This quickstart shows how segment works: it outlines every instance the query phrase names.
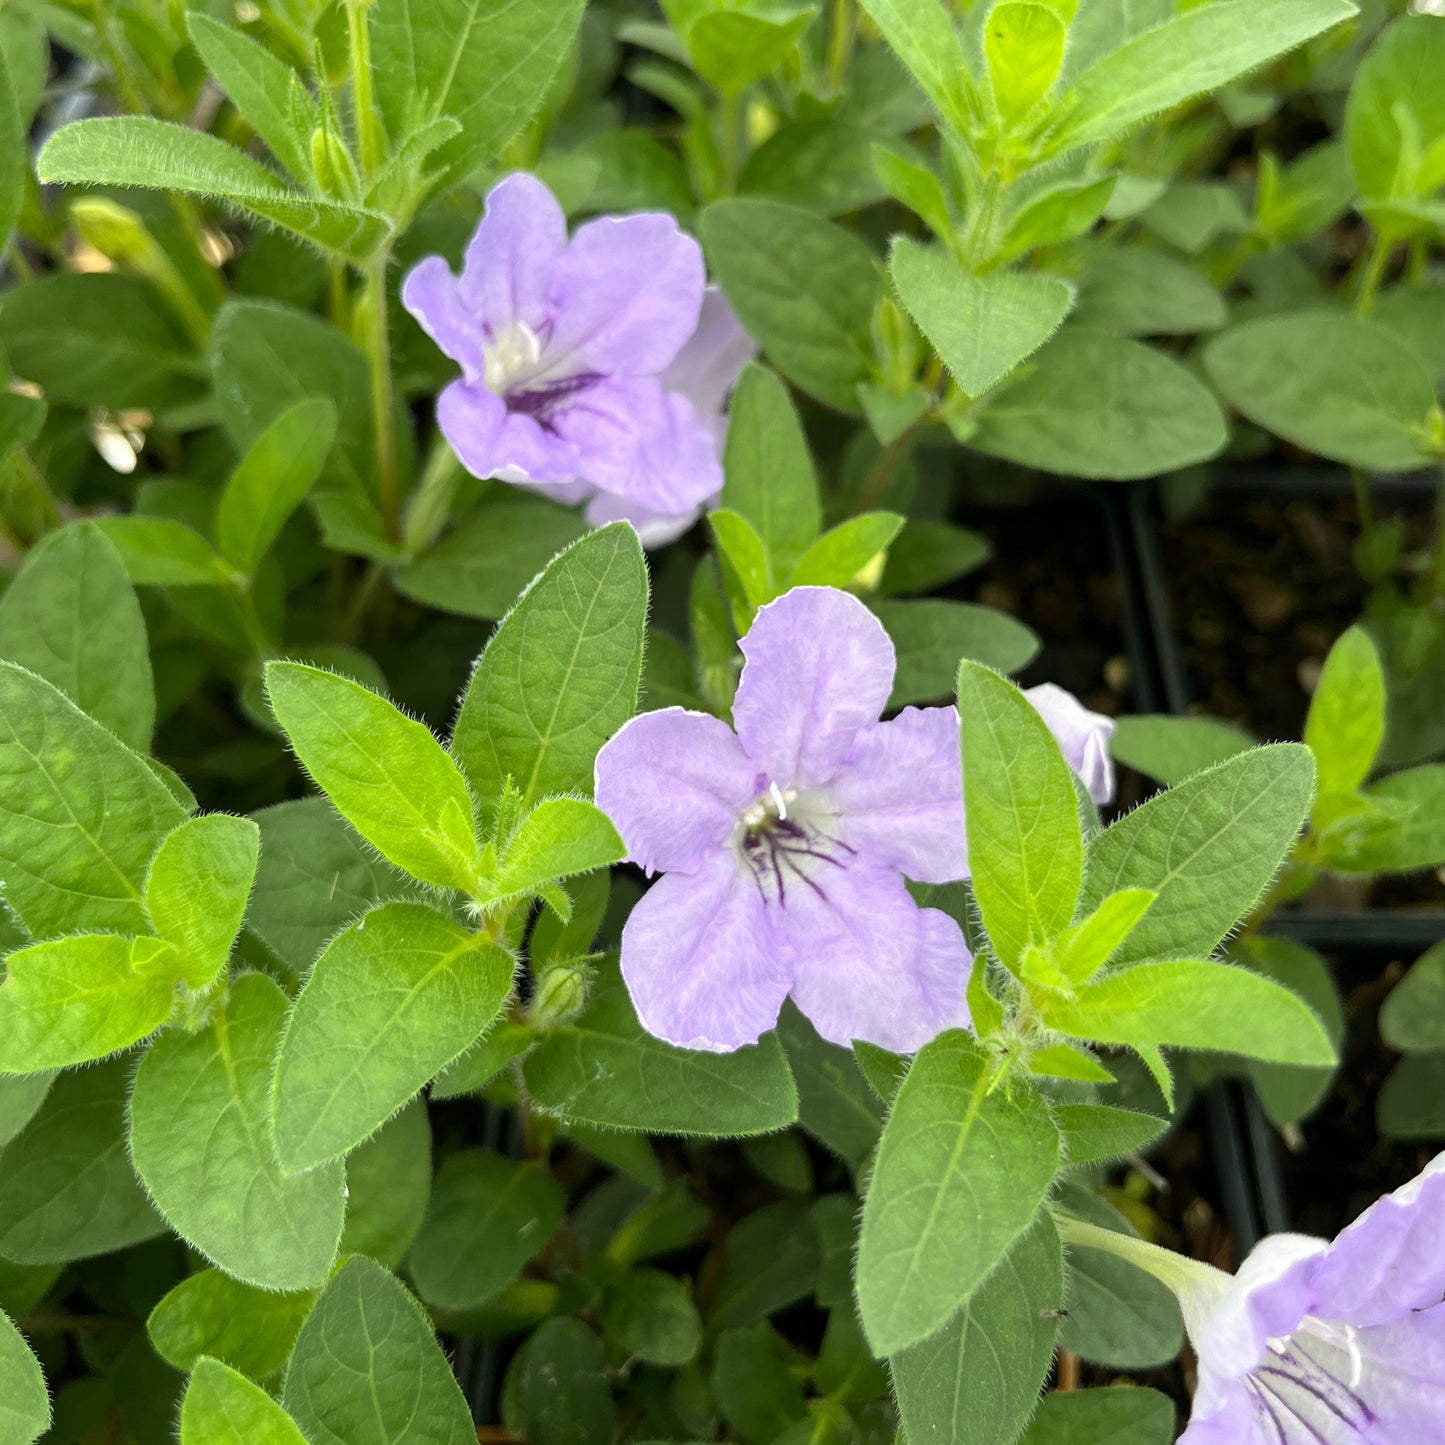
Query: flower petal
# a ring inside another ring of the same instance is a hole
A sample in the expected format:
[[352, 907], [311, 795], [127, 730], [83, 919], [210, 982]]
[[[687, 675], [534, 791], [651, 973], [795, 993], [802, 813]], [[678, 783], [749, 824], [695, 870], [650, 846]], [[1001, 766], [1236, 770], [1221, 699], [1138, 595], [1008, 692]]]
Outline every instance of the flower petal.
[[581, 390], [549, 418], [554, 432], [576, 448], [580, 476], [625, 501], [651, 510], [675, 515], [695, 509], [722, 489], [723, 475], [714, 441], [685, 398], [668, 394], [654, 377], [607, 378]]
[[754, 1042], [775, 1025], [791, 976], [786, 947], [775, 934], [759, 889], [730, 851], [717, 851], [696, 874], [665, 874], [634, 907], [622, 934], [621, 969], [642, 1024], [658, 1038], [688, 1048], [724, 1053]]
[[660, 379], [666, 390], [687, 397], [720, 448], [725, 428], [722, 423], [724, 408], [744, 368], [758, 353], [758, 345], [744, 329], [717, 286], [706, 287], [697, 328]]
[[513, 483], [556, 483], [572, 481], [577, 473], [577, 450], [567, 441], [544, 430], [531, 416], [508, 412], [503, 400], [476, 383], [458, 381], [445, 388], [437, 400], [437, 421], [442, 432], [467, 470], [481, 479], [496, 477]]
[[621, 217], [603, 217], [581, 227], [553, 269], [553, 326], [543, 353], [543, 380], [587, 374], [634, 376], [656, 375], [675, 359], [698, 325], [705, 280], [703, 257], [697, 242], [680, 231], [673, 216], [659, 213], [642, 213]]
[[1080, 778], [1094, 801], [1101, 805], [1112, 801], [1115, 789], [1114, 766], [1107, 745], [1116, 725], [1112, 718], [1088, 710], [1070, 693], [1052, 683], [1043, 683], [1025, 691], [1025, 696], [1044, 719], [1060, 746], [1069, 765]]
[[462, 300], [456, 279], [442, 256], [431, 256], [424, 259], [409, 272], [403, 283], [401, 297], [405, 309], [411, 313], [444, 354], [461, 364], [466, 377], [475, 382], [485, 374], [484, 339], [479, 321]]
[[694, 872], [730, 838], [742, 812], [756, 796], [755, 771], [729, 727], [714, 716], [674, 707], [635, 716], [599, 751], [595, 767], [595, 801], [617, 827], [632, 860], [647, 870]]
[[740, 645], [746, 659], [733, 707], [736, 730], [750, 757], [781, 787], [815, 788], [834, 779], [863, 728], [878, 721], [891, 691], [896, 662], [895, 649], [879, 621], [858, 599], [836, 588], [797, 587], [762, 608]]
[[968, 871], [963, 809], [959, 722], [953, 707], [909, 708], [890, 721], [864, 727], [828, 791], [829, 805], [840, 814], [836, 832], [867, 861], [896, 869], [918, 882], [941, 883], [965, 878]]
[[917, 908], [897, 873], [856, 864], [817, 872], [812, 888], [801, 882], [790, 883], [782, 904], [773, 906], [776, 925], [790, 941], [794, 955], [793, 1000], [823, 1037], [846, 1047], [859, 1038], [900, 1053], [913, 1052], [945, 1029], [969, 1024], [966, 994], [971, 958], [957, 923], [939, 910]]
[[495, 338], [519, 322], [540, 334], [551, 317], [554, 272], [567, 247], [567, 225], [562, 209], [545, 184], [527, 173], [513, 173], [494, 186], [486, 198], [484, 215], [468, 246], [459, 291], [462, 299]]
[[1334, 1240], [1315, 1278], [1311, 1310], [1322, 1317], [1368, 1327], [1439, 1303], [1445, 1294], [1445, 1156], [1443, 1152], [1406, 1185], [1377, 1201]]

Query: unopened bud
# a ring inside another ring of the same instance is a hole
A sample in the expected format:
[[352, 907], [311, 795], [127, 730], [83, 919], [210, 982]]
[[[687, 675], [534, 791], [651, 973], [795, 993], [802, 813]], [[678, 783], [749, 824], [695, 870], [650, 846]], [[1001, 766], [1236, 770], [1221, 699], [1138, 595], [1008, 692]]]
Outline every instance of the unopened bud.
[[538, 977], [529, 1015], [529, 1023], [538, 1033], [547, 1033], [570, 1022], [585, 1007], [590, 989], [592, 971], [588, 960], [580, 959], [560, 962], [547, 967]]
[[875, 307], [872, 322], [872, 335], [881, 375], [886, 385], [896, 392], [906, 390], [915, 381], [926, 356], [926, 351], [916, 327], [901, 306], [891, 295], [883, 293]]

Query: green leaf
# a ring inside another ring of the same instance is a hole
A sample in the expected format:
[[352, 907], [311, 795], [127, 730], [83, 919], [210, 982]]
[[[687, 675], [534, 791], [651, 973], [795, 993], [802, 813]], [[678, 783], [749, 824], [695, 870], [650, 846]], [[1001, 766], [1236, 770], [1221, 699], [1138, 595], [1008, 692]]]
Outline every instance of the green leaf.
[[292, 1418], [268, 1394], [226, 1364], [206, 1357], [199, 1362], [185, 1393], [180, 1415], [180, 1445], [305, 1445], [305, 1439]]
[[90, 407], [159, 409], [197, 398], [202, 390], [201, 365], [191, 342], [152, 283], [137, 276], [102, 273], [54, 273], [8, 289], [0, 300], [0, 337], [15, 373], [41, 385], [48, 400]]
[[165, 943], [153, 938], [128, 938], [105, 934], [86, 934], [46, 941], [11, 953], [5, 961], [6, 979], [0, 990], [0, 1072], [28, 1073], [88, 1062], [130, 1047], [159, 1028], [171, 1012], [181, 961]]
[[315, 1299], [311, 1291], [283, 1293], [259, 1289], [234, 1279], [216, 1268], [207, 1268], [184, 1279], [161, 1298], [147, 1318], [147, 1333], [158, 1354], [177, 1369], [189, 1373], [203, 1356], [214, 1357], [253, 1379], [264, 1379], [285, 1367], [297, 1334]]
[[[974, 276], [947, 253], [901, 236], [895, 239], [888, 271], [907, 311], [941, 356], [952, 377], [971, 396], [983, 396], [1054, 334], [1074, 303], [1074, 289], [1067, 281], [1038, 272], [992, 272], [986, 276]], [[1042, 10], [1042, 6], [1020, 6], [1019, 0], [1006, 0], [1013, 9]]]
[[878, 1141], [885, 1111], [864, 1076], [851, 1050], [822, 1039], [803, 1015], [791, 1004], [786, 1004], [779, 1021], [778, 1034], [783, 1043], [799, 1095], [799, 1123], [808, 1131], [855, 1168], [862, 1165]]
[[1383, 739], [1385, 723], [1385, 681], [1379, 655], [1368, 634], [1358, 627], [1351, 627], [1336, 641], [1327, 656], [1313, 696], [1304, 729], [1304, 741], [1314, 754], [1320, 793], [1352, 793], [1368, 777]]
[[495, 807], [509, 775], [519, 788], [524, 808], [547, 794], [591, 794], [595, 753], [635, 712], [640, 681], [648, 599], [647, 571], [637, 533], [620, 521], [587, 534], [552, 561], [495, 631], [472, 674], [457, 721], [451, 746], [484, 813]]
[[875, 145], [871, 153], [872, 165], [887, 193], [918, 215], [939, 239], [947, 239], [953, 235], [953, 219], [943, 185], [933, 170], [924, 165], [917, 164], [882, 146]]
[[743, 372], [730, 403], [724, 463], [725, 479], [721, 505], [746, 519], [762, 543], [768, 566], [769, 595], [775, 595], [782, 580], [788, 577], [818, 535], [822, 521], [818, 485], [806, 438], [786, 388], [773, 372], [752, 363]]
[[813, 1207], [805, 1201], [784, 1199], [762, 1206], [733, 1227], [726, 1243], [726, 1260], [710, 1305], [709, 1326], [714, 1332], [762, 1321], [814, 1293], [820, 1270], [820, 1231]]
[[1445, 1053], [1432, 1052], [1405, 1056], [1387, 1078], [1376, 1100], [1376, 1122], [1379, 1132], [1387, 1138], [1398, 1140], [1438, 1141], [1445, 1132]]
[[346, 1160], [347, 1212], [341, 1247], [342, 1254], [366, 1254], [388, 1268], [398, 1267], [422, 1227], [432, 1189], [432, 1136], [425, 1101], [417, 1099], [388, 1121], [377, 1133], [350, 1153]]
[[465, 781], [453, 760], [424, 724], [406, 717], [392, 703], [350, 679], [299, 663], [274, 661], [266, 665], [265, 678], [270, 705], [304, 767], [345, 818], [390, 861], [427, 883], [471, 891], [477, 886], [478, 850], [472, 824], [472, 802]]
[[961, 657], [1007, 672], [1017, 672], [1032, 660], [1041, 645], [1036, 634], [1024, 624], [992, 608], [938, 598], [927, 598], [903, 601], [880, 601], [872, 607], [893, 641], [898, 658], [890, 707], [935, 701], [953, 694]]
[[300, 1334], [287, 1370], [282, 1402], [310, 1441], [345, 1441], [347, 1445], [475, 1445], [476, 1435], [462, 1392], [421, 1308], [399, 1282], [369, 1258], [357, 1257], [348, 1261], [327, 1285]]
[[16, 94], [6, 65], [0, 60], [0, 252], [6, 247], [21, 213], [26, 189], [29, 116], [22, 116]]
[[879, 511], [851, 517], [824, 533], [804, 552], [788, 582], [788, 587], [819, 586], [843, 587], [849, 584], [882, 553], [901, 529], [905, 520], [900, 514]]
[[378, 104], [392, 138], [400, 137], [443, 115], [459, 121], [462, 133], [438, 153], [448, 183], [493, 160], [533, 115], [568, 53], [583, 10], [583, 0], [551, 0], [545, 5], [516, 5], [510, 0], [378, 0], [372, 11], [372, 56]]
[[468, 1149], [447, 1157], [437, 1175], [426, 1220], [409, 1256], [409, 1269], [421, 1298], [435, 1309], [468, 1309], [482, 1304], [519, 1275], [524, 1265], [546, 1246], [562, 1217], [565, 1203], [560, 1187], [545, 1170], [532, 1163], [516, 1163], [484, 1149]]
[[747, 1445], [779, 1440], [795, 1422], [805, 1420], [806, 1410], [801, 1383], [795, 1375], [788, 1345], [765, 1323], [746, 1329], [724, 1330], [717, 1339], [710, 1382], [714, 1398], [724, 1419]]
[[285, 411], [256, 438], [227, 483], [219, 502], [216, 518], [216, 538], [221, 551], [240, 572], [252, 574], [286, 522], [319, 478], [336, 435], [336, 408], [327, 398], [310, 398]]
[[337, 937], [321, 955], [294, 1005], [276, 1056], [274, 1111], [277, 1154], [286, 1170], [299, 1172], [340, 1157], [368, 1137], [446, 1065], [467, 1049], [495, 1020], [511, 989], [514, 961], [483, 934], [471, 933], [422, 904], [393, 902], [371, 911]]
[[628, 1272], [609, 1292], [601, 1308], [600, 1321], [606, 1338], [628, 1355], [651, 1364], [673, 1368], [683, 1367], [696, 1358], [702, 1343], [702, 1323], [685, 1282], [674, 1276], [651, 1268]]
[[1148, 714], [1118, 718], [1108, 746], [1114, 759], [1170, 787], [1194, 774], [1248, 750], [1255, 740], [1234, 725], [1210, 718]]
[[881, 1141], [864, 1208], [857, 1269], [857, 1293], [864, 1329], [878, 1354], [892, 1354], [932, 1334], [975, 1292], [1037, 1215], [1059, 1164], [1060, 1138], [1041, 1099], [1025, 1086], [1015, 1083], [1013, 1097], [990, 1091], [989, 1058], [969, 1035], [954, 1029], [922, 1048], [900, 1089]]
[[276, 804], [253, 815], [261, 830], [261, 856], [246, 924], [296, 976], [304, 974], [327, 943], [363, 911], [382, 902], [405, 898], [415, 891], [410, 881], [378, 857], [322, 797]]
[[694, 67], [702, 77], [725, 94], [735, 96], [748, 85], [766, 76], [789, 54], [817, 12], [816, 0], [662, 0], [662, 9], [685, 45]]
[[1080, 279], [1075, 317], [1080, 324], [1126, 336], [1165, 335], [1190, 335], [1219, 329], [1227, 323], [1227, 308], [1218, 290], [1190, 264], [1161, 250], [1130, 249], [1099, 252]]
[[988, 668], [965, 660], [958, 672], [958, 705], [961, 724], [964, 804], [973, 892], [998, 960], [1015, 971], [1028, 946], [1045, 947], [1066, 930], [1073, 918], [1083, 877], [1084, 849], [1072, 772], [1042, 717], [1015, 686]]
[[1150, 1388], [1121, 1387], [1049, 1393], [1018, 1445], [1126, 1445], [1168, 1445], [1174, 1435], [1175, 1406], [1168, 1397]]
[[1309, 809], [1313, 793], [1313, 765], [1309, 752], [1297, 743], [1254, 748], [1196, 775], [1142, 805], [1090, 841], [1082, 906], [1087, 912], [1096, 909], [1108, 895], [1126, 888], [1145, 888], [1159, 895], [1146, 917], [1128, 937], [1114, 961], [1119, 964], [1160, 957], [1207, 956], [1260, 898], [1291, 846]]
[[1345, 111], [1344, 136], [1354, 177], [1366, 198], [1429, 197], [1442, 182], [1437, 162], [1434, 175], [1421, 174], [1423, 160], [1445, 135], [1445, 36], [1433, 15], [1400, 16], [1379, 35], [1354, 74]]
[[164, 1223], [153, 1210], [126, 1154], [125, 1108], [133, 1062], [122, 1058], [60, 1076], [30, 1124], [0, 1153], [0, 1258], [24, 1265], [60, 1264], [116, 1251], [164, 1233]]
[[1001, 0], [991, 8], [984, 26], [983, 45], [993, 103], [1007, 130], [1014, 128], [1051, 92], [1062, 68], [1067, 36], [1066, 20], [1047, 4], [1030, 0]]
[[941, 0], [861, 0], [863, 9], [869, 14], [901, 61], [923, 89], [948, 128], [960, 135], [968, 134], [981, 106], [971, 80], [969, 64], [951, 17]]
[[536, 892], [548, 882], [595, 870], [623, 860], [628, 852], [608, 817], [592, 804], [577, 798], [546, 798], [529, 814], [506, 842], [504, 856], [496, 872], [486, 882], [482, 896], [489, 900], [513, 898]]
[[237, 579], [233, 570], [198, 532], [181, 522], [169, 518], [132, 515], [102, 518], [91, 524], [101, 531], [120, 556], [130, 581], [139, 585], [176, 586], [229, 586]]
[[1041, 246], [1056, 245], [1075, 238], [1090, 230], [1104, 213], [1116, 189], [1117, 177], [1112, 173], [1096, 179], [1065, 181], [1028, 194], [1004, 222], [1003, 236], [992, 258], [995, 264], [1006, 264]]
[[37, 171], [44, 182], [133, 186], [202, 195], [291, 231], [318, 246], [361, 265], [391, 236], [391, 222], [382, 214], [357, 206], [298, 193], [287, 188], [270, 170], [219, 139], [201, 131], [140, 115], [79, 120], [54, 133], [37, 160]]
[[1096, 479], [1127, 480], [1172, 471], [1213, 456], [1223, 448], [1227, 435], [1223, 416], [1209, 391], [1184, 367], [1153, 348], [1125, 338], [1079, 329], [1064, 329], [1017, 379], [977, 410], [977, 429], [968, 445], [984, 453], [1063, 475]]
[[757, 609], [775, 596], [778, 590], [773, 575], [774, 571], [763, 540], [745, 517], [725, 507], [708, 512], [707, 520], [716, 542], [724, 580], [740, 631], [745, 631]]
[[738, 178], [737, 194], [770, 198], [807, 209], [825, 218], [858, 211], [883, 199], [887, 194], [877, 156], [900, 160], [905, 143], [881, 139], [875, 129], [832, 118], [797, 119], [781, 126], [749, 156]]
[[0, 662], [0, 868], [6, 902], [32, 938], [42, 939], [78, 929], [142, 933], [149, 929], [142, 902], [142, 889], [151, 854], [164, 836], [185, 817], [169, 789], [142, 759], [82, 712], [51, 684], [13, 664]]
[[[22, 1335], [7, 1316], [0, 1312], [0, 1439], [7, 1445], [29, 1445], [48, 1429], [52, 1419], [50, 1402], [44, 1375], [38, 1362]], [[4, 66], [0, 63], [0, 93], [6, 83]]]
[[1381, 296], [1372, 313], [1372, 319], [1389, 327], [1412, 346], [1424, 361], [1438, 388], [1445, 383], [1445, 285], [1428, 281], [1418, 284], [1395, 285]]
[[667, 1044], [646, 1033], [638, 1022], [619, 974], [608, 971], [599, 977], [592, 1001], [574, 1023], [551, 1034], [526, 1059], [522, 1068], [528, 1089], [537, 1105], [566, 1119], [612, 1128], [692, 1135], [752, 1135], [785, 1127], [798, 1117], [797, 1097], [777, 1036], [769, 1034], [757, 1044], [726, 1054], [692, 1052]]
[[969, 529], [942, 521], [910, 519], [903, 530], [891, 545], [880, 584], [883, 595], [904, 595], [930, 592], [975, 570], [992, 556], [992, 545], [984, 536]]
[[539, 499], [503, 497], [487, 500], [422, 556], [394, 573], [397, 589], [415, 600], [461, 616], [494, 619], [504, 617], [528, 584], [555, 556], [589, 530], [579, 512]]
[[1290, 991], [1256, 974], [1229, 964], [1198, 959], [1135, 964], [1078, 989], [1072, 996], [1039, 996], [1035, 1000], [1047, 1025], [1065, 1034], [1098, 1043], [1195, 1048], [1234, 1053], [1273, 1062], [1310, 1066], [1333, 1066], [1336, 1056], [1334, 1048], [1315, 1015]]
[[894, 1355], [889, 1362], [903, 1423], [913, 1440], [1012, 1441], [1034, 1408], [1051, 1362], [1064, 1293], [1062, 1250], [1051, 1220], [1042, 1213], [1013, 1245], [1002, 1262], [951, 1320], [939, 1332]]
[[85, 712], [138, 752], [148, 751], [155, 718], [155, 702], [146, 626], [124, 568], [112, 544], [92, 524], [80, 523], [52, 532], [28, 553], [23, 567], [0, 598], [0, 657], [25, 667], [58, 687]]
[[1416, 352], [1389, 327], [1347, 313], [1319, 310], [1256, 318], [1231, 328], [1209, 344], [1203, 356], [1207, 371], [1223, 396], [1250, 420], [1308, 451], [1364, 469], [1391, 472], [1419, 468], [1425, 456], [1421, 444], [1437, 401], [1433, 381]]
[[1379, 1025], [1381, 1036], [1390, 1048], [1406, 1053], [1445, 1051], [1445, 942], [1434, 946], [1419, 958], [1389, 994], [1380, 1010]]
[[167, 1034], [150, 1047], [137, 1072], [130, 1108], [130, 1145], [135, 1168], [168, 1221], [188, 1242], [236, 1278], [264, 1289], [290, 1290], [322, 1284], [336, 1257], [344, 1210], [344, 1173], [337, 1164], [298, 1178], [286, 1178], [279, 1167], [269, 1125], [271, 1074], [286, 1017], [286, 997], [266, 975], [248, 974], [236, 981], [224, 1006], [205, 1029], [193, 1035]]
[[595, 1334], [577, 1318], [564, 1316], [545, 1321], [515, 1355], [504, 1393], [504, 1412], [510, 1425], [523, 1432], [530, 1445], [610, 1445], [616, 1434], [616, 1418], [605, 1352]]
[[1133, 931], [1156, 900], [1157, 895], [1145, 889], [1125, 889], [1104, 899], [1096, 910], [1069, 926], [1052, 945], [1050, 961], [1060, 977], [1071, 982], [1084, 982], [1104, 966]]
[[801, 389], [827, 405], [852, 414], [858, 410], [857, 386], [869, 379], [872, 344], [868, 329], [880, 286], [877, 260], [863, 241], [849, 231], [805, 211], [771, 201], [731, 197], [710, 204], [699, 215], [699, 230], [709, 263], [744, 327], [758, 339], [770, 361]]
[[1052, 114], [1060, 119], [1045, 133], [1047, 153], [1056, 155], [1111, 139], [1148, 118], [1223, 85], [1356, 14], [1350, 0], [1216, 0], [1213, 4], [1191, 8], [1136, 36], [1085, 70], [1061, 97]]
[[1445, 864], [1445, 765], [1435, 764], [1399, 771], [1364, 789], [1361, 795], [1366, 801], [1393, 807], [1408, 805], [1413, 810], [1389, 827], [1372, 831], [1353, 845], [1347, 857], [1330, 857], [1329, 867], [1341, 873], [1411, 872]]
[[29, 1122], [42, 1105], [54, 1081], [55, 1075], [49, 1071], [18, 1076], [0, 1078], [0, 1148], [9, 1143]]
[[186, 28], [204, 64], [233, 102], [241, 115], [296, 181], [305, 186], [313, 170], [310, 149], [311, 136], [321, 123], [321, 111], [294, 70], [280, 61], [256, 41], [196, 10], [186, 14]]
[[258, 862], [261, 832], [255, 822], [222, 814], [209, 814], [187, 820], [165, 838], [152, 861], [146, 885], [145, 904], [156, 933], [178, 951], [187, 984], [195, 990], [207, 988], [223, 971], [243, 918]]
[[1130, 1109], [1094, 1104], [1065, 1104], [1054, 1107], [1054, 1118], [1062, 1136], [1064, 1158], [1071, 1168], [1103, 1160], [1113, 1160], [1138, 1151], [1158, 1137], [1168, 1126], [1169, 1121]]

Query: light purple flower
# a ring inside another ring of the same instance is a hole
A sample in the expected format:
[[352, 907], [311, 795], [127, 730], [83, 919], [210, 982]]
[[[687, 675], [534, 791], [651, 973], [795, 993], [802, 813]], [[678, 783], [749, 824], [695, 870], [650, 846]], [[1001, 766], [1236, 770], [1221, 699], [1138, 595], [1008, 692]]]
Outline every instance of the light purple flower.
[[881, 624], [857, 598], [832, 588], [801, 587], [762, 608], [741, 645], [745, 662], [733, 709], [736, 732], [716, 717], [676, 708], [643, 714], [626, 725], [600, 752], [596, 766], [596, 799], [616, 824], [634, 862], [664, 875], [634, 908], [622, 935], [622, 970], [640, 1018], [652, 1034], [685, 1047], [725, 1052], [753, 1042], [774, 1025], [788, 995], [824, 1037], [844, 1045], [859, 1038], [907, 1053], [944, 1029], [968, 1023], [965, 993], [971, 958], [957, 923], [941, 911], [916, 906], [903, 882], [943, 883], [966, 876], [958, 722], [955, 708], [906, 709], [890, 722], [879, 721], [892, 687], [896, 653]]
[[1115, 774], [1108, 744], [1115, 727], [1115, 720], [1086, 708], [1072, 694], [1052, 683], [1043, 683], [1026, 690], [1024, 695], [1044, 719], [1058, 742], [1069, 765], [1079, 777], [1095, 803], [1102, 805], [1112, 801], [1115, 789]]
[[706, 278], [700, 247], [666, 214], [646, 213], [590, 221], [568, 239], [565, 215], [545, 185], [520, 172], [494, 186], [458, 278], [440, 257], [425, 258], [405, 277], [402, 302], [464, 374], [437, 399], [438, 424], [465, 467], [475, 475], [562, 492], [567, 501], [595, 500], [610, 517], [634, 510], [639, 518], [690, 517], [720, 489], [722, 479], [713, 417], [666, 376], [685, 361], [685, 347], [700, 327]]
[[1178, 1445], [1438, 1445], [1445, 1432], [1445, 1160], [1442, 1153], [1413, 1181], [1371, 1206], [1332, 1242], [1287, 1233], [1262, 1240], [1234, 1276], [1139, 1241], [1061, 1220], [1063, 1237], [1117, 1252], [1155, 1274], [1176, 1292], [1200, 1367], [1190, 1422]]

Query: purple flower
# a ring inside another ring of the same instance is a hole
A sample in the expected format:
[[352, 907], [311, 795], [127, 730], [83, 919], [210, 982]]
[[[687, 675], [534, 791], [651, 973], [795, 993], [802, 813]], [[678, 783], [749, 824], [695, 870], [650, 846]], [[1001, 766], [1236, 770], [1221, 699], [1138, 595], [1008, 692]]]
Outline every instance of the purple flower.
[[971, 955], [953, 918], [913, 902], [903, 878], [938, 884], [966, 876], [958, 723], [955, 708], [906, 709], [890, 722], [880, 722], [895, 674], [895, 650], [880, 623], [856, 597], [831, 588], [801, 587], [762, 608], [741, 645], [745, 662], [733, 709], [736, 732], [716, 717], [676, 708], [643, 714], [626, 725], [600, 752], [596, 766], [596, 799], [616, 824], [634, 862], [665, 874], [634, 908], [622, 935], [622, 970], [640, 1018], [652, 1034], [685, 1047], [725, 1052], [755, 1041], [774, 1025], [788, 995], [824, 1037], [845, 1045], [858, 1038], [910, 1052], [945, 1028], [968, 1023], [965, 993]]
[[[402, 302], [464, 374], [437, 398], [438, 423], [465, 467], [474, 474], [561, 492], [564, 501], [596, 500], [599, 517], [689, 518], [722, 487], [715, 418], [704, 393], [695, 400], [670, 372], [689, 365], [686, 352], [703, 316], [705, 273], [700, 248], [667, 214], [647, 213], [593, 220], [568, 238], [564, 214], [546, 186], [521, 172], [494, 186], [458, 279], [439, 256], [424, 259], [406, 276]], [[703, 337], [704, 365], [714, 350]]]
[[1200, 1365], [1191, 1419], [1178, 1445], [1439, 1445], [1445, 1412], [1445, 1154], [1440, 1154], [1413, 1181], [1375, 1203], [1333, 1241], [1289, 1234], [1269, 1236], [1256, 1247], [1234, 1277], [1141, 1240], [1064, 1218], [1058, 1222], [1064, 1240], [1112, 1251], [1154, 1274], [1175, 1291]]
[[1115, 788], [1114, 768], [1108, 744], [1115, 727], [1114, 719], [1088, 710], [1070, 693], [1052, 683], [1043, 683], [1026, 690], [1025, 696], [1044, 719], [1058, 742], [1069, 765], [1079, 777], [1095, 803], [1102, 805], [1112, 801]]

